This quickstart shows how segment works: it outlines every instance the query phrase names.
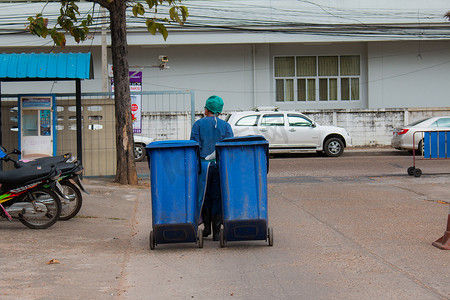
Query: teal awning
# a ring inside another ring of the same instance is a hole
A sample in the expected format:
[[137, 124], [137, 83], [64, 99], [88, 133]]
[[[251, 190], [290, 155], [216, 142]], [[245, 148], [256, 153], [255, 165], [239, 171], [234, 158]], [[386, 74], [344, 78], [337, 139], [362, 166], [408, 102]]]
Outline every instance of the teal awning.
[[0, 80], [46, 80], [53, 79], [58, 80], [93, 79], [93, 63], [91, 53], [13, 53], [11, 54], [0, 54]]

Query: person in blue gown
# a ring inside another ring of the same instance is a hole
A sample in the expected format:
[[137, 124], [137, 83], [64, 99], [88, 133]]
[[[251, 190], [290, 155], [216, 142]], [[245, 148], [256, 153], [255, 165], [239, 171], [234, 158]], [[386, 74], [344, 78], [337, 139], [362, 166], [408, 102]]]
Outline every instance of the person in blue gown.
[[203, 163], [208, 162], [206, 190], [204, 196], [201, 214], [204, 226], [203, 236], [206, 237], [210, 235], [212, 225], [213, 240], [218, 241], [220, 228], [222, 221], [222, 204], [219, 172], [218, 167], [215, 162], [215, 144], [229, 137], [233, 137], [233, 132], [230, 124], [218, 117], [222, 111], [224, 103], [221, 97], [214, 95], [208, 98], [205, 104], [204, 117], [196, 121], [192, 127], [190, 139], [198, 142], [199, 146], [200, 156]]

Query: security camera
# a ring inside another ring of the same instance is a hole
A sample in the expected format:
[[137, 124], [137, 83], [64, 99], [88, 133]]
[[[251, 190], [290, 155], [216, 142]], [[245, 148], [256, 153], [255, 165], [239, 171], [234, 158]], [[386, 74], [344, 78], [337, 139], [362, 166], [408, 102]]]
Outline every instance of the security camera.
[[159, 58], [162, 62], [168, 62], [168, 56], [164, 55], [160, 55]]

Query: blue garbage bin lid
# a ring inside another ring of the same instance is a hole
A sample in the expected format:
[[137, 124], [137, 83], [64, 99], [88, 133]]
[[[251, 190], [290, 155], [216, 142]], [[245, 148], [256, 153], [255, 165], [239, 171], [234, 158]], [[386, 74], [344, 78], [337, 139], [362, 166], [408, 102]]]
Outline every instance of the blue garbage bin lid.
[[248, 136], [243, 136], [226, 138], [220, 142], [215, 144], [217, 145], [215, 146], [222, 146], [241, 145], [262, 145], [269, 144], [268, 142], [263, 136], [259, 135], [250, 135]]
[[148, 149], [165, 148], [184, 147], [192, 147], [199, 146], [199, 143], [195, 141], [189, 140], [167, 140], [165, 141], [159, 141], [153, 142], [147, 145], [146, 148]]

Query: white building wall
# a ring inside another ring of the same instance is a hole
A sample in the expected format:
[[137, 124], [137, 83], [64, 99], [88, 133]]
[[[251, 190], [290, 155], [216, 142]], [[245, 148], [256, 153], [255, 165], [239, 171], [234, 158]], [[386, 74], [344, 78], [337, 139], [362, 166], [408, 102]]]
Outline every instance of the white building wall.
[[[203, 46], [191, 45], [187, 46], [175, 46], [159, 48], [130, 47], [130, 53], [129, 62], [130, 66], [158, 65], [158, 55], [167, 55], [169, 59], [167, 65], [171, 68], [163, 70], [152, 67], [143, 69], [143, 90], [150, 91], [195, 90], [196, 111], [202, 110], [206, 99], [211, 95], [220, 95], [224, 100], [226, 109], [248, 109], [253, 101], [253, 92], [252, 49], [251, 45], [213, 45]], [[139, 70], [135, 66], [132, 70]]]
[[272, 106], [273, 99], [272, 94], [273, 96], [271, 83], [272, 81], [272, 64], [270, 58], [270, 45], [266, 44], [255, 44], [255, 59], [254, 82], [255, 80], [254, 89], [254, 98], [251, 107], [264, 106]]
[[450, 92], [450, 41], [430, 42], [420, 41], [386, 42], [372, 42], [368, 44], [368, 108], [397, 108], [420, 107], [446, 107], [450, 106], [449, 96]]
[[[195, 90], [196, 111], [201, 111], [207, 98], [215, 94], [221, 96], [225, 102], [224, 110], [248, 109], [252, 108], [254, 100], [253, 94], [254, 86], [253, 77], [257, 76], [256, 88], [264, 88], [263, 97], [267, 97], [268, 93], [270, 75], [267, 70], [269, 61], [267, 55], [268, 46], [256, 47], [257, 59], [253, 60], [253, 50], [252, 45], [245, 44], [241, 45], [195, 45], [162, 47], [150, 46], [129, 46], [129, 63], [131, 71], [142, 71], [143, 75], [142, 81], [143, 91], [150, 91]], [[2, 83], [2, 94], [28, 93], [75, 93], [75, 81], [59, 81], [57, 82], [12, 82]], [[90, 49], [72, 48], [68, 47], [64, 52], [76, 52], [91, 51], [94, 59], [94, 80], [82, 80], [82, 93], [97, 92], [102, 92], [101, 52], [97, 46]], [[170, 68], [162, 70], [156, 66], [160, 64], [159, 55], [165, 55], [170, 58], [167, 64]], [[256, 73], [253, 72], [253, 65], [254, 61], [257, 65]], [[108, 50], [108, 61], [111, 61], [111, 54]], [[259, 101], [261, 93], [255, 100]]]
[[[194, 45], [161, 47], [149, 46], [130, 46], [129, 53], [130, 70], [143, 70], [143, 91], [188, 90], [195, 91], [196, 111], [201, 111], [205, 100], [214, 93], [224, 98], [225, 104], [224, 111], [252, 109], [256, 106], [277, 106], [281, 109], [305, 110], [310, 109], [364, 109], [428, 107], [449, 107], [450, 83], [450, 41], [400, 41], [394, 42], [342, 43], [302, 43], [272, 44]], [[273, 57], [284, 55], [341, 55], [356, 54], [361, 55], [361, 101], [274, 102]], [[75, 93], [74, 81], [60, 82], [8, 82], [1, 85], [3, 94], [29, 93]], [[101, 62], [101, 55], [99, 47], [85, 48], [68, 48], [64, 51], [91, 51], [94, 59], [94, 80], [82, 80], [82, 92], [101, 92], [102, 81]], [[161, 70], [154, 66], [159, 64], [158, 55], [167, 55], [169, 69]], [[108, 60], [112, 61], [109, 53]]]

